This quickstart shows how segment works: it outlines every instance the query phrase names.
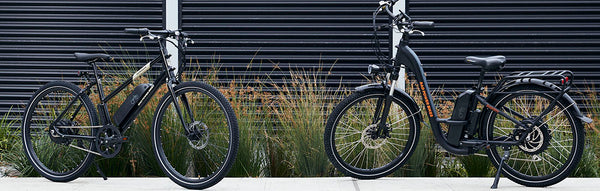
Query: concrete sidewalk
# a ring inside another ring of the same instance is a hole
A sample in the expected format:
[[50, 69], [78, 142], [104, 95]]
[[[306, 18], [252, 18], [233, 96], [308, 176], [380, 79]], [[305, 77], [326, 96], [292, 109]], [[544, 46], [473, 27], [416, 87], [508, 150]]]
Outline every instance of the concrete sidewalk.
[[[226, 178], [216, 185], [206, 190], [222, 191], [284, 191], [288, 190], [307, 191], [374, 191], [397, 190], [432, 190], [473, 191], [490, 190], [493, 178], [383, 178], [375, 180], [360, 180], [344, 177], [339, 178]], [[107, 182], [99, 178], [90, 178], [86, 177], [67, 183], [55, 183], [43, 178], [0, 178], [0, 190], [6, 191], [23, 190], [47, 191], [52, 190], [109, 191], [128, 190], [186, 190], [172, 182], [167, 178], [108, 178]], [[568, 191], [583, 190], [600, 190], [600, 178], [569, 178], [556, 185], [546, 188], [530, 188], [519, 185], [503, 177], [500, 181], [498, 191], [560, 190]]]

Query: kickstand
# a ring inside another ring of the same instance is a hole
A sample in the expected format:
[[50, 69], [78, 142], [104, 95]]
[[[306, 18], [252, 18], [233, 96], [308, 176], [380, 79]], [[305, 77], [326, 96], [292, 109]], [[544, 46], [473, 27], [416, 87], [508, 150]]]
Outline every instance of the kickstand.
[[107, 180], [107, 178], [105, 174], [103, 173], [98, 164], [95, 160], [94, 163], [96, 167], [97, 171], [103, 178], [103, 180]]
[[496, 174], [495, 177], [493, 184], [491, 187], [491, 189], [497, 189], [503, 165], [504, 165], [504, 161], [509, 158], [510, 152], [510, 147], [504, 147], [504, 154], [500, 161], [498, 169]]

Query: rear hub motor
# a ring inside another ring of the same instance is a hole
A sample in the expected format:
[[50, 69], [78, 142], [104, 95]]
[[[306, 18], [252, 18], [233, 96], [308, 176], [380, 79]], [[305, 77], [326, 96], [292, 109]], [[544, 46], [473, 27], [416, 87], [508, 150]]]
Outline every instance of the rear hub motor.
[[[549, 145], [551, 138], [550, 131], [547, 124], [541, 124], [544, 122], [539, 122], [533, 125], [533, 119], [527, 119], [521, 122], [526, 125], [534, 127], [531, 132], [525, 136], [523, 143], [518, 146], [520, 150], [528, 154], [532, 155], [536, 155], [541, 153], [547, 149]], [[521, 133], [517, 133], [515, 139], [519, 140]], [[530, 118], [536, 118], [534, 116]], [[526, 132], [521, 132], [524, 133]]]
[[62, 128], [60, 127], [71, 126], [75, 126], [79, 125], [75, 122], [68, 120], [63, 120], [65, 119], [57, 121], [57, 122], [54, 127], [52, 127], [48, 128], [48, 133], [52, 141], [58, 144], [62, 144], [66, 145], [70, 144], [71, 140], [72, 139], [61, 137], [58, 133], [65, 135], [72, 135], [77, 134], [77, 129], [66, 128]]

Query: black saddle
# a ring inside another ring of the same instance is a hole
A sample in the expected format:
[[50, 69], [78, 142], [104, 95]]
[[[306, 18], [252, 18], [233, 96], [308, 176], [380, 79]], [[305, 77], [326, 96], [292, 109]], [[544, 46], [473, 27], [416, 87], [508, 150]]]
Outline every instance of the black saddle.
[[469, 56], [465, 58], [465, 63], [466, 63], [474, 65], [481, 66], [483, 71], [499, 71], [504, 67], [506, 60], [505, 56], [504, 56], [498, 55], [500, 56], [482, 57]]
[[101, 59], [105, 61], [111, 61], [112, 59], [112, 57], [111, 56], [107, 54], [97, 53], [93, 54], [83, 53], [75, 52], [77, 53], [74, 53], [76, 60], [80, 61], [93, 62], [98, 61], [96, 60]]

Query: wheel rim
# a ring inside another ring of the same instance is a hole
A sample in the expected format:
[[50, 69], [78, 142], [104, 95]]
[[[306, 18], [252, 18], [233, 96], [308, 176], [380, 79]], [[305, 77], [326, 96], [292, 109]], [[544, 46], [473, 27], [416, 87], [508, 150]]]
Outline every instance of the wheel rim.
[[[576, 148], [576, 128], [572, 117], [568, 112], [570, 105], [565, 106], [558, 102], [556, 106], [546, 115], [541, 120], [542, 122], [535, 124], [532, 132], [526, 135], [526, 139], [522, 145], [512, 146], [510, 157], [505, 163], [509, 170], [531, 179], [538, 179], [543, 180], [553, 177], [562, 172], [569, 166]], [[535, 94], [529, 93], [518, 95], [509, 95], [499, 102], [497, 106], [506, 112], [509, 108], [521, 114], [527, 119], [520, 119], [512, 114], [508, 114], [525, 123], [541, 114], [542, 110], [550, 104], [553, 98], [546, 94]], [[491, 119], [494, 127], [488, 134], [491, 137], [506, 137], [515, 132], [516, 126], [506, 118], [500, 115], [493, 114]], [[499, 154], [504, 152], [503, 148], [497, 147], [491, 150], [496, 158], [500, 158]]]
[[[28, 109], [24, 129], [24, 135], [25, 147], [29, 154], [32, 161], [37, 168], [47, 175], [55, 177], [64, 177], [69, 176], [77, 172], [84, 166], [84, 162], [90, 157], [90, 153], [75, 148], [68, 145], [74, 145], [82, 148], [89, 149], [93, 147], [91, 141], [73, 140], [51, 137], [50, 128], [51, 124], [66, 107], [71, 100], [75, 99], [76, 92], [64, 87], [54, 87], [46, 90], [37, 95], [34, 101]], [[87, 126], [95, 124], [95, 120], [90, 117], [90, 109], [83, 102], [80, 97], [67, 112], [58, 124], [66, 126], [77, 125]], [[94, 134], [92, 129], [60, 129], [61, 133], [66, 134], [71, 134], [93, 136]], [[76, 108], [83, 103], [81, 110], [76, 113]]]
[[[231, 136], [230, 127], [231, 123], [227, 117], [228, 116], [222, 104], [216, 101], [216, 97], [210, 93], [204, 90], [195, 88], [182, 88], [175, 94], [179, 97], [178, 101], [187, 124], [201, 134], [191, 138], [186, 135], [171, 99], [165, 102], [159, 114], [157, 121], [159, 131], [157, 137], [158, 147], [158, 151], [161, 162], [171, 177], [187, 183], [203, 183], [213, 178], [222, 171], [224, 166], [229, 162], [231, 153]], [[194, 120], [190, 119], [189, 115], [181, 100], [184, 94], [189, 102], [190, 107]]]
[[397, 101], [392, 102], [392, 106], [386, 123], [390, 128], [390, 137], [373, 139], [369, 129], [374, 129], [378, 125], [373, 123], [373, 117], [378, 99], [383, 99], [383, 94], [377, 95], [370, 95], [357, 99], [343, 110], [337, 120], [332, 135], [333, 148], [337, 158], [344, 167], [360, 172], [376, 172], [384, 170], [391, 170], [403, 159], [409, 148], [405, 145], [411, 144], [414, 131], [410, 128], [412, 124], [411, 118], [407, 113], [406, 106], [400, 106]]

